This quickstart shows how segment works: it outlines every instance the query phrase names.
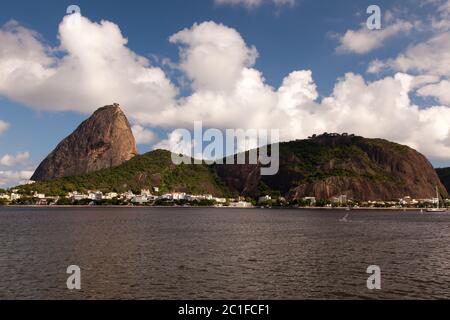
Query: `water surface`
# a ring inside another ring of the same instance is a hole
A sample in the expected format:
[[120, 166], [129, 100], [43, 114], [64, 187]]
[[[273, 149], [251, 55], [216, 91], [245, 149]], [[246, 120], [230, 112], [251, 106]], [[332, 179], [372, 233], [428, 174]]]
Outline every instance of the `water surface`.
[[[350, 213], [349, 223], [339, 222], [346, 212], [330, 210], [297, 210], [178, 208], [79, 208], [58, 209], [0, 208], [0, 299], [320, 299], [381, 298], [385, 299], [450, 298], [450, 215], [422, 215], [417, 212], [358, 211]], [[66, 287], [66, 270], [69, 265], [79, 265], [82, 270], [82, 291], [69, 291]], [[382, 272], [382, 291], [369, 291], [366, 286], [368, 265], [380, 265]]]

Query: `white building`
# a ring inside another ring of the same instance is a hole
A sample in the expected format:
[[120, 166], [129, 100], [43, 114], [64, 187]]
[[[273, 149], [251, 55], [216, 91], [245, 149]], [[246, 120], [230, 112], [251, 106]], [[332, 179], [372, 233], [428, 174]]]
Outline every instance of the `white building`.
[[186, 193], [173, 193], [172, 195], [172, 199], [175, 200], [185, 200], [186, 198]]
[[340, 204], [346, 204], [348, 201], [347, 195], [340, 195], [338, 198]]
[[118, 193], [114, 192], [111, 192], [107, 193], [104, 197], [104, 199], [110, 200], [118, 197]]
[[96, 200], [97, 201], [103, 200], [103, 193], [99, 191], [95, 191], [97, 192], [89, 192], [88, 195], [88, 199], [92, 200]]
[[127, 191], [129, 192], [126, 192], [122, 194], [120, 195], [127, 200], [130, 200], [134, 198], [135, 196], [132, 191]]
[[103, 200], [103, 193], [99, 191], [95, 193], [95, 200], [99, 201], [102, 200]]
[[243, 201], [238, 201], [240, 202], [234, 202], [230, 203], [230, 207], [237, 208], [249, 208], [253, 207], [252, 203]]
[[173, 195], [171, 194], [165, 194], [160, 198], [167, 200], [173, 200]]
[[11, 201], [17, 200], [21, 198], [21, 195], [13, 192], [10, 197]]
[[70, 192], [67, 197], [70, 199], [75, 200], [73, 201], [78, 201], [90, 198], [87, 196], [89, 195], [82, 194], [76, 191], [72, 192]]
[[35, 192], [33, 196], [34, 198], [41, 199], [45, 199], [45, 194], [42, 194]]
[[0, 194], [0, 199], [10, 200], [10, 196], [7, 194], [2, 194], [4, 193]]
[[140, 195], [136, 195], [132, 200], [133, 203], [142, 204], [144, 204], [148, 202], [148, 200], [147, 196]]
[[303, 200], [310, 203], [310, 205], [315, 205], [316, 203], [316, 198], [314, 197], [304, 197]]
[[266, 203], [272, 200], [273, 199], [269, 196], [268, 195], [260, 197], [259, 196], [258, 202], [259, 204]]

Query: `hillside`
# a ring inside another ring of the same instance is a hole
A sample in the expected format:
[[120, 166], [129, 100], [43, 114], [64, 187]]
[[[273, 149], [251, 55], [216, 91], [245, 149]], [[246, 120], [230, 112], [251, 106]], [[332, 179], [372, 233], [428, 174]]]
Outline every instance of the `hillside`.
[[212, 168], [205, 165], [184, 165], [176, 166], [172, 164], [170, 152], [162, 150], [156, 150], [143, 155], [139, 155], [119, 166], [83, 175], [62, 178], [51, 181], [42, 182], [38, 182], [32, 185], [21, 186], [20, 189], [26, 192], [35, 191], [49, 195], [60, 195], [74, 190], [81, 191], [92, 190], [124, 192], [130, 190], [137, 192], [144, 188], [158, 187], [161, 192], [175, 191], [196, 194], [201, 194], [205, 193], [217, 196], [222, 196], [227, 193], [227, 189], [216, 175]]
[[185, 192], [195, 194], [209, 193], [218, 196], [234, 194], [256, 198], [261, 195], [267, 194], [295, 199], [310, 196], [326, 200], [336, 196], [345, 195], [349, 198], [357, 200], [392, 200], [408, 196], [418, 199], [431, 198], [435, 196], [435, 187], [438, 186], [442, 196], [447, 198], [448, 194], [428, 160], [418, 152], [406, 146], [379, 139], [368, 139], [356, 136], [340, 135], [324, 135], [305, 140], [299, 140], [280, 144], [280, 170], [276, 176], [260, 176], [260, 165], [186, 165], [176, 166], [172, 164], [171, 155], [168, 151], [159, 150], [135, 157], [119, 166], [84, 175], [58, 179], [47, 182], [41, 182], [20, 188], [29, 191], [34, 190], [50, 195], [56, 195], [75, 190], [125, 191], [129, 190], [138, 191], [143, 188], [159, 187], [162, 192]]
[[437, 185], [443, 197], [448, 197], [447, 191], [440, 181], [432, 166], [426, 158], [416, 151], [408, 147], [380, 139], [371, 139], [350, 135], [322, 135], [306, 140], [299, 140], [280, 144], [280, 172], [274, 176], [261, 176], [257, 165], [240, 166], [236, 165], [220, 165], [216, 166], [217, 173], [231, 190], [245, 195], [254, 197], [266, 193], [278, 194], [291, 198], [301, 198], [307, 196], [313, 196], [319, 199], [328, 199], [334, 196], [346, 195], [350, 198], [358, 200], [389, 200], [409, 196], [419, 199], [434, 197]]
[[443, 184], [447, 189], [448, 190], [450, 190], [450, 168], [437, 168], [436, 171], [439, 177]]

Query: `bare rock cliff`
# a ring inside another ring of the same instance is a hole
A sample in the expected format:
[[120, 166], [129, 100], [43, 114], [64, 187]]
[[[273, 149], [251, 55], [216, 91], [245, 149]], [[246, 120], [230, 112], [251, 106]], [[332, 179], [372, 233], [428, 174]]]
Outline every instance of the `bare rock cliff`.
[[46, 181], [64, 177], [84, 174], [112, 167], [118, 166], [134, 157], [137, 153], [135, 139], [132, 133], [129, 122], [118, 104], [110, 105], [97, 110], [90, 118], [85, 121], [69, 136], [62, 141], [47, 157], [38, 167], [31, 179], [35, 181]]
[[437, 186], [442, 197], [447, 198], [448, 194], [431, 164], [423, 155], [409, 147], [379, 139], [368, 139], [351, 135], [333, 135], [326, 134], [306, 140], [299, 140], [280, 144], [280, 169], [277, 175], [271, 176], [261, 176], [259, 165], [216, 165], [217, 174], [224, 180], [225, 185], [235, 192], [253, 197], [278, 192], [283, 196], [293, 199], [298, 199], [308, 196], [313, 196], [319, 199], [329, 199], [336, 196], [345, 195], [352, 199], [359, 200], [393, 200], [406, 196], [422, 199], [435, 197]]

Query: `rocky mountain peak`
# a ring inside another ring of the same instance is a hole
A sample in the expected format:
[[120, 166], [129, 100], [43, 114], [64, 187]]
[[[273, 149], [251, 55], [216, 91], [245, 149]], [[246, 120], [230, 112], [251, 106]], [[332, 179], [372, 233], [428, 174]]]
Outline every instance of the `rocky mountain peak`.
[[127, 118], [121, 109], [119, 104], [115, 103], [114, 104], [100, 108], [88, 119], [81, 124], [74, 132], [62, 141], [58, 145], [39, 166], [31, 179], [37, 181], [45, 181], [68, 176], [80, 175], [120, 165], [134, 157], [137, 153], [136, 143], [129, 123]]

